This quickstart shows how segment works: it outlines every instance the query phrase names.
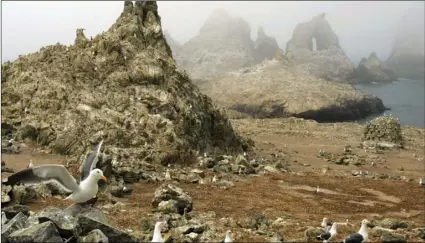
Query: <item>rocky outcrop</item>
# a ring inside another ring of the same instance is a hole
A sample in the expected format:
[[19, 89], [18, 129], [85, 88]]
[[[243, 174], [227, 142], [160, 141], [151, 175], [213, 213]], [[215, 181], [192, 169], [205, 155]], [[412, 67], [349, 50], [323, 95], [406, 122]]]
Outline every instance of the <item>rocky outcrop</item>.
[[375, 52], [372, 52], [368, 58], [363, 58], [356, 69], [355, 76], [356, 82], [364, 83], [373, 82], [383, 83], [386, 82], [392, 82], [397, 80], [397, 77], [394, 71], [378, 58]]
[[141, 164], [162, 165], [192, 161], [195, 155], [195, 150], [206, 151], [223, 151], [234, 152], [249, 148], [248, 144], [235, 133], [229, 121], [223, 113], [213, 105], [211, 99], [201, 93], [192, 83], [186, 74], [177, 68], [169, 47], [163, 36], [156, 2], [126, 1], [121, 15], [108, 31], [98, 35], [91, 40], [84, 41], [79, 29], [77, 45], [66, 46], [58, 44], [41, 48], [38, 52], [22, 56], [14, 62], [7, 62], [2, 65], [2, 127], [6, 124], [13, 127], [15, 140], [27, 139], [34, 140], [50, 152], [71, 155], [81, 155], [80, 159], [84, 160], [85, 152], [93, 147], [103, 137], [106, 153], [112, 157], [114, 174], [128, 175], [137, 180], [143, 175]]
[[[68, 208], [63, 210], [50, 206], [28, 217], [20, 212], [2, 227], [1, 237], [3, 242], [76, 242], [79, 238], [78, 242], [114, 242], [118, 241], [133, 242], [140, 242], [137, 238], [117, 229], [109, 224], [109, 221], [105, 214], [94, 208], [80, 209], [78, 214], [73, 215], [69, 214], [69, 209], [76, 205], [73, 205]], [[95, 241], [100, 238], [105, 241]]]
[[382, 116], [373, 120], [366, 125], [363, 136], [363, 140], [368, 141], [374, 141], [390, 143], [401, 147], [404, 145], [404, 141], [402, 133], [399, 119], [393, 117], [387, 116]]
[[329, 122], [355, 120], [366, 116], [370, 114], [382, 112], [385, 108], [382, 102], [379, 98], [365, 95], [355, 90], [351, 85], [331, 82], [309, 75], [302, 75], [298, 72], [293, 70], [282, 61], [274, 60], [266, 61], [254, 67], [243, 69], [238, 72], [226, 77], [215, 79], [210, 82], [199, 83], [200, 89], [209, 95], [220, 104], [226, 106], [229, 110], [234, 110], [252, 117], [263, 118], [286, 117], [293, 116], [308, 119], [313, 119], [320, 122]]
[[424, 19], [423, 8], [411, 8], [405, 15], [403, 19], [401, 19], [399, 28], [396, 34], [393, 46], [389, 57], [386, 61], [387, 65], [394, 70], [398, 77], [420, 80], [425, 80], [425, 54], [424, 50], [425, 46], [424, 29]]
[[254, 53], [255, 59], [259, 62], [263, 61], [264, 60], [268, 60], [273, 59], [273, 58], [277, 52], [278, 52], [279, 48], [278, 44], [275, 38], [266, 35], [263, 27], [261, 26], [260, 26], [257, 33], [257, 38], [254, 44], [254, 49], [255, 49]]
[[200, 30], [198, 35], [193, 38], [183, 45], [183, 51], [185, 55], [182, 65], [189, 73], [194, 78], [219, 75], [226, 72], [235, 70], [252, 65], [256, 62], [254, 55], [254, 45], [250, 35], [251, 30], [248, 22], [241, 18], [230, 16], [228, 12], [222, 9], [216, 9], [208, 18]]
[[315, 17], [310, 21], [305, 23], [301, 23], [296, 26], [291, 39], [287, 44], [286, 53], [289, 58], [293, 61], [293, 65], [297, 67], [298, 71], [307, 75], [313, 75], [327, 80], [343, 82], [351, 79], [355, 68], [342, 49], [339, 44], [338, 38], [325, 18], [324, 14]]

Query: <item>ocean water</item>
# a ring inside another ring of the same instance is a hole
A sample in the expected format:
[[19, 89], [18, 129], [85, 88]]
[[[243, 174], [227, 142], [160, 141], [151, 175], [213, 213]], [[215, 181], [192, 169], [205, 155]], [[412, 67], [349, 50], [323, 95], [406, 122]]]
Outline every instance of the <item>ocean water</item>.
[[410, 125], [425, 128], [425, 82], [420, 80], [399, 79], [399, 80], [392, 83], [382, 84], [363, 84], [355, 85], [354, 87], [366, 94], [374, 95], [382, 99], [385, 106], [391, 109], [381, 114], [373, 115], [359, 121], [361, 123], [365, 123], [373, 119], [377, 116], [384, 115], [391, 115], [399, 118], [402, 125]]

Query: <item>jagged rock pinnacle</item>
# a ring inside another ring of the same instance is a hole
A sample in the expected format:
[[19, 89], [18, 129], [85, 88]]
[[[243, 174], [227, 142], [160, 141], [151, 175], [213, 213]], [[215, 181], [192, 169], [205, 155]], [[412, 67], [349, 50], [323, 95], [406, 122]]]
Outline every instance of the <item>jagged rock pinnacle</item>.
[[81, 48], [83, 48], [85, 47], [87, 42], [88, 42], [88, 40], [85, 35], [84, 32], [85, 29], [84, 28], [80, 28], [76, 30], [76, 34], [75, 45]]

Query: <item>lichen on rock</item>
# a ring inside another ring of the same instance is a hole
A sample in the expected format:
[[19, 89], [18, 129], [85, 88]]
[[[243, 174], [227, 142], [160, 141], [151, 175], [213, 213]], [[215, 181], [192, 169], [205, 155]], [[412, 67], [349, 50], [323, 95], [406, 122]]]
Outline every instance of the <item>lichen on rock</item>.
[[403, 147], [404, 141], [402, 134], [401, 127], [399, 120], [393, 117], [387, 116], [381, 116], [376, 118], [367, 124], [364, 129], [363, 140], [367, 140], [392, 143]]
[[[138, 1], [134, 3], [127, 1], [124, 5], [124, 11], [108, 31], [86, 41], [82, 29], [77, 30], [77, 37], [75, 45], [67, 46], [60, 44], [42, 47], [38, 52], [22, 56], [14, 62], [6, 62], [2, 66], [2, 124], [11, 124], [16, 131], [16, 136], [34, 140], [56, 153], [74, 155], [85, 154], [86, 150], [91, 149], [102, 137], [105, 141], [107, 152], [124, 167], [138, 168], [141, 161], [154, 164], [179, 163], [191, 163], [196, 150], [212, 152], [238, 152], [249, 149], [249, 145], [235, 133], [227, 117], [214, 105], [210, 99], [199, 91], [184, 72], [177, 68], [170, 49], [163, 35], [156, 2], [148, 1]], [[32, 129], [29, 137], [27, 127]], [[32, 112], [26, 113], [26, 108]]]

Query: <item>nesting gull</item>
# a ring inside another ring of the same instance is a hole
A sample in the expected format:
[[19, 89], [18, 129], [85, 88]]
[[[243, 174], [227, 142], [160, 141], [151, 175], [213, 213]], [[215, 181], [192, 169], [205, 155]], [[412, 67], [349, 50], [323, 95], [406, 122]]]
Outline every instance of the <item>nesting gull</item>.
[[329, 218], [324, 217], [322, 221], [321, 226], [322, 227], [324, 231], [328, 231], [332, 225], [332, 222], [327, 219]]
[[337, 235], [337, 222], [334, 222], [331, 227], [330, 230], [323, 233], [318, 236], [317, 235], [317, 240], [323, 240], [323, 242], [327, 242], [329, 241]]
[[103, 143], [103, 141], [102, 139], [93, 151], [91, 151], [91, 152], [85, 161], [80, 168], [81, 178], [80, 180], [82, 181], [86, 178], [87, 178], [90, 173], [96, 166], [99, 160], [99, 158], [101, 147]]
[[316, 194], [320, 192], [319, 187], [320, 186], [317, 186], [314, 192], [315, 194], [316, 192]]
[[162, 227], [166, 224], [165, 223], [164, 221], [160, 221], [155, 224], [155, 225], [153, 237], [151, 242], [162, 243], [164, 243], [164, 239], [161, 234], [161, 231]]
[[367, 226], [370, 222], [366, 219], [363, 219], [361, 223], [361, 225], [360, 230], [356, 233], [352, 234], [346, 238], [344, 239], [343, 243], [363, 243], [368, 241], [368, 235]]
[[72, 200], [78, 203], [84, 203], [96, 196], [98, 191], [98, 182], [100, 179], [107, 181], [106, 177], [103, 174], [102, 170], [98, 169], [92, 169], [96, 166], [98, 154], [100, 150], [100, 147], [103, 141], [101, 141], [95, 154], [91, 154], [84, 163], [82, 173], [82, 178], [81, 182], [78, 182], [63, 165], [49, 164], [31, 167], [16, 173], [8, 177], [6, 183], [4, 184], [13, 186], [18, 184], [31, 185], [42, 183], [48, 184], [46, 183], [54, 182], [59, 185], [62, 189], [71, 194], [63, 200]]
[[31, 158], [29, 161], [28, 167], [27, 165], [27, 168], [31, 168], [34, 167], [32, 160]]
[[232, 243], [233, 241], [230, 235], [231, 231], [232, 230], [228, 230], [226, 233], [226, 236], [224, 240], [224, 243]]
[[421, 178], [420, 177], [419, 183], [421, 186], [425, 186], [425, 181]]
[[167, 167], [165, 174], [165, 180], [171, 180], [171, 177], [169, 169]]

